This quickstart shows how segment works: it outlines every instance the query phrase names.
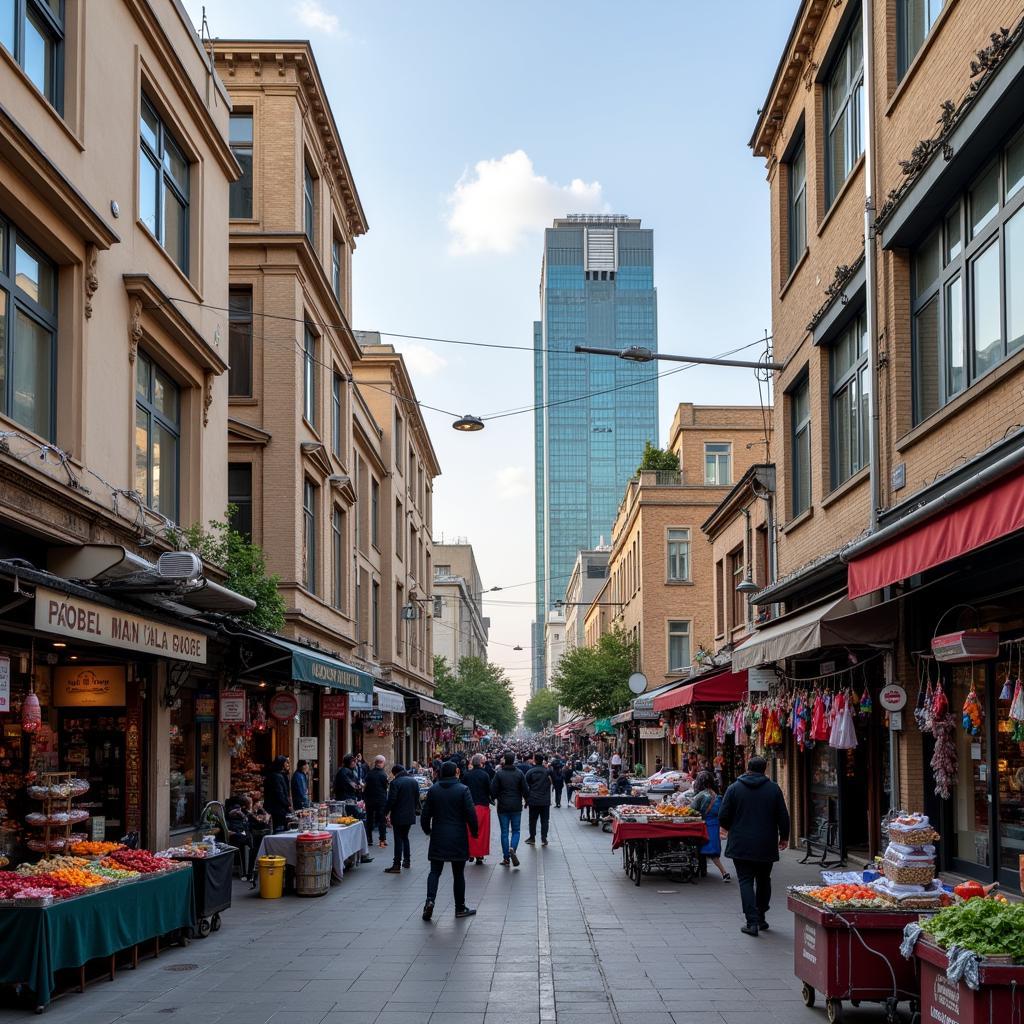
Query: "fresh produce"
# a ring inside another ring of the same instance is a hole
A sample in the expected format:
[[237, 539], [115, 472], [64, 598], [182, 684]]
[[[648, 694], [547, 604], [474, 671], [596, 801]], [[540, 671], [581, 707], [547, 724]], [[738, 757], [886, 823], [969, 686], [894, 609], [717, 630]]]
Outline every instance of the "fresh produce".
[[140, 877], [140, 872], [131, 870], [126, 868], [118, 868], [104, 867], [100, 865], [92, 865], [89, 870], [94, 874], [102, 877], [116, 880], [135, 879]]
[[123, 848], [119, 843], [104, 841], [86, 841], [73, 843], [69, 848], [72, 854], [83, 856], [101, 856], [110, 854]]
[[699, 812], [690, 807], [661, 803], [656, 806], [653, 810], [648, 812], [661, 816], [702, 818]]
[[959, 897], [964, 900], [969, 900], [973, 898], [984, 898], [986, 894], [983, 886], [979, 882], [971, 880], [961, 883], [955, 886], [953, 892]]
[[18, 874], [25, 876], [48, 874], [57, 870], [66, 869], [82, 869], [90, 866], [90, 861], [85, 859], [67, 856], [58, 856], [42, 860], [33, 864], [23, 863], [16, 869]]
[[349, 816], [337, 816], [330, 819], [330, 823], [345, 826], [351, 825], [357, 822], [357, 818]]
[[808, 891], [807, 895], [816, 900], [830, 906], [883, 907], [888, 905], [881, 899], [876, 891], [866, 886], [850, 883], [845, 883], [821, 887]]
[[148, 851], [124, 849], [115, 852], [101, 861], [101, 866], [118, 868], [122, 867], [137, 871], [143, 874], [155, 873], [177, 868], [176, 862], [163, 858], [157, 857]]
[[85, 889], [98, 887], [107, 884], [107, 880], [91, 871], [80, 868], [62, 868], [51, 872], [50, 877], [57, 878], [74, 886], [80, 886]]
[[970, 950], [979, 956], [1009, 956], [1016, 962], [1024, 962], [1024, 904], [1011, 904], [994, 899], [970, 899], [965, 903], [945, 909], [922, 923], [922, 928], [942, 949], [954, 945]]

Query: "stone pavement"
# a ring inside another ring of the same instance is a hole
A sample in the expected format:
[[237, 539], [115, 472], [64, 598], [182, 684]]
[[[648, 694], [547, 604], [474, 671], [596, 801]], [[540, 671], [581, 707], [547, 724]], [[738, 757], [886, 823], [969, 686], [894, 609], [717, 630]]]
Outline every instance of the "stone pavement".
[[[620, 856], [610, 851], [610, 836], [578, 821], [574, 809], [552, 809], [551, 846], [520, 846], [521, 869], [500, 868], [500, 852], [483, 866], [467, 865], [468, 902], [480, 911], [474, 919], [454, 920], [450, 873], [444, 876], [432, 923], [420, 919], [425, 890], [426, 836], [414, 829], [413, 869], [397, 877], [382, 874], [392, 851], [376, 849], [374, 863], [354, 870], [324, 898], [264, 901], [250, 894], [246, 883], [236, 883], [235, 900], [218, 934], [142, 962], [138, 969], [55, 1000], [45, 1016], [50, 1024], [157, 1024], [176, 1020], [196, 1024], [653, 1024], [807, 1024], [825, 1021], [821, 1001], [813, 1011], [804, 1007], [793, 971], [793, 926], [785, 904], [785, 884], [818, 879], [816, 869], [798, 866], [790, 853], [776, 870], [772, 931], [756, 939], [742, 935], [737, 885], [721, 883], [713, 866], [699, 885], [675, 884], [655, 875], [635, 887], [622, 873]], [[878, 1006], [844, 1010], [849, 1022], [883, 1021]], [[27, 1012], [0, 1011], [0, 1024], [28, 1020]], [[498, 850], [496, 818], [492, 828], [492, 848]]]

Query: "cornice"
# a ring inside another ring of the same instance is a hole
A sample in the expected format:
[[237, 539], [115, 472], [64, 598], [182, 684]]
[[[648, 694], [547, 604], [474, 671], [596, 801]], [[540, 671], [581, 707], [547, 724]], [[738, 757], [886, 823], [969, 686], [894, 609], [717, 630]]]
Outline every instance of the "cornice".
[[272, 435], [267, 431], [241, 420], [228, 416], [228, 427], [229, 443], [232, 441], [253, 444], [263, 447], [267, 446], [272, 440]]

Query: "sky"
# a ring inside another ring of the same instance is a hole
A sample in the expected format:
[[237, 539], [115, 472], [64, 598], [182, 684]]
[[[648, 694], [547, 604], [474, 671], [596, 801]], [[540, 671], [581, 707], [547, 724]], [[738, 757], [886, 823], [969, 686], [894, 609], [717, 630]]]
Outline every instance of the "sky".
[[[746, 146], [794, 17], [797, 0], [745, 0], [727, 5], [699, 0], [519, 0], [513, 4], [475, 0], [204, 0], [210, 33], [216, 38], [310, 38], [370, 228], [354, 253], [352, 323], [355, 329], [515, 346], [523, 351], [468, 347], [412, 338], [388, 338], [404, 354], [420, 401], [460, 415], [529, 408], [532, 404], [532, 322], [540, 317], [538, 292], [544, 228], [557, 216], [577, 212], [626, 213], [654, 229], [660, 351], [711, 356], [756, 340], [770, 327], [769, 200], [764, 164]], [[443, 472], [435, 483], [434, 540], [472, 542], [485, 588], [484, 614], [491, 618], [490, 659], [506, 668], [521, 708], [529, 694], [534, 551], [532, 415], [528, 412], [492, 421], [478, 434], [452, 431], [450, 416], [424, 411]], [[660, 383], [661, 445], [678, 403], [757, 404], [757, 390], [752, 371], [701, 367], [672, 375]], [[197, 27], [204, 1], [183, 0]]]

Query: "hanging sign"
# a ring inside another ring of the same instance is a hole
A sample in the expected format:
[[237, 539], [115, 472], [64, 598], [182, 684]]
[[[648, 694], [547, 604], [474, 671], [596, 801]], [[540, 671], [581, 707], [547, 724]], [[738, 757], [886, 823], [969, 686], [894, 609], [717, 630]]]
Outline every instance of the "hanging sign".
[[879, 696], [879, 701], [882, 708], [887, 711], [892, 712], [901, 711], [905, 706], [907, 702], [907, 695], [905, 689], [898, 684], [894, 683], [883, 687]]
[[362, 712], [362, 718], [364, 721], [377, 722], [382, 722], [383, 720], [384, 712], [378, 709], [370, 709]]
[[318, 755], [318, 737], [314, 736], [300, 736], [298, 739], [298, 759], [312, 761], [317, 759]]
[[322, 694], [320, 698], [320, 707], [321, 717], [325, 719], [340, 720], [344, 719], [346, 715], [347, 696], [344, 694]]
[[294, 694], [288, 691], [279, 691], [272, 696], [269, 703], [269, 712], [271, 716], [280, 722], [285, 722], [295, 717], [298, 712], [298, 701]]
[[216, 721], [217, 717], [217, 699], [214, 693], [202, 691], [196, 694], [194, 702], [194, 720], [199, 723], [211, 723]]
[[53, 673], [53, 705], [57, 707], [117, 707], [125, 705], [125, 686], [126, 674], [124, 665], [113, 666], [57, 667]]
[[240, 689], [222, 690], [219, 699], [220, 708], [219, 717], [221, 724], [228, 724], [244, 723], [246, 719], [246, 698], [245, 691]]
[[0, 713], [10, 712], [10, 689], [11, 667], [10, 658], [6, 656], [0, 656]]
[[830, 661], [824, 661], [820, 663], [819, 669], [820, 675], [825, 676], [835, 674], [836, 670], [836, 662], [832, 660]]
[[665, 726], [641, 726], [639, 729], [639, 738], [642, 740], [652, 740], [663, 739], [665, 736]]
[[771, 685], [777, 681], [777, 674], [773, 668], [751, 668], [747, 670], [748, 676], [748, 693], [767, 693]]

